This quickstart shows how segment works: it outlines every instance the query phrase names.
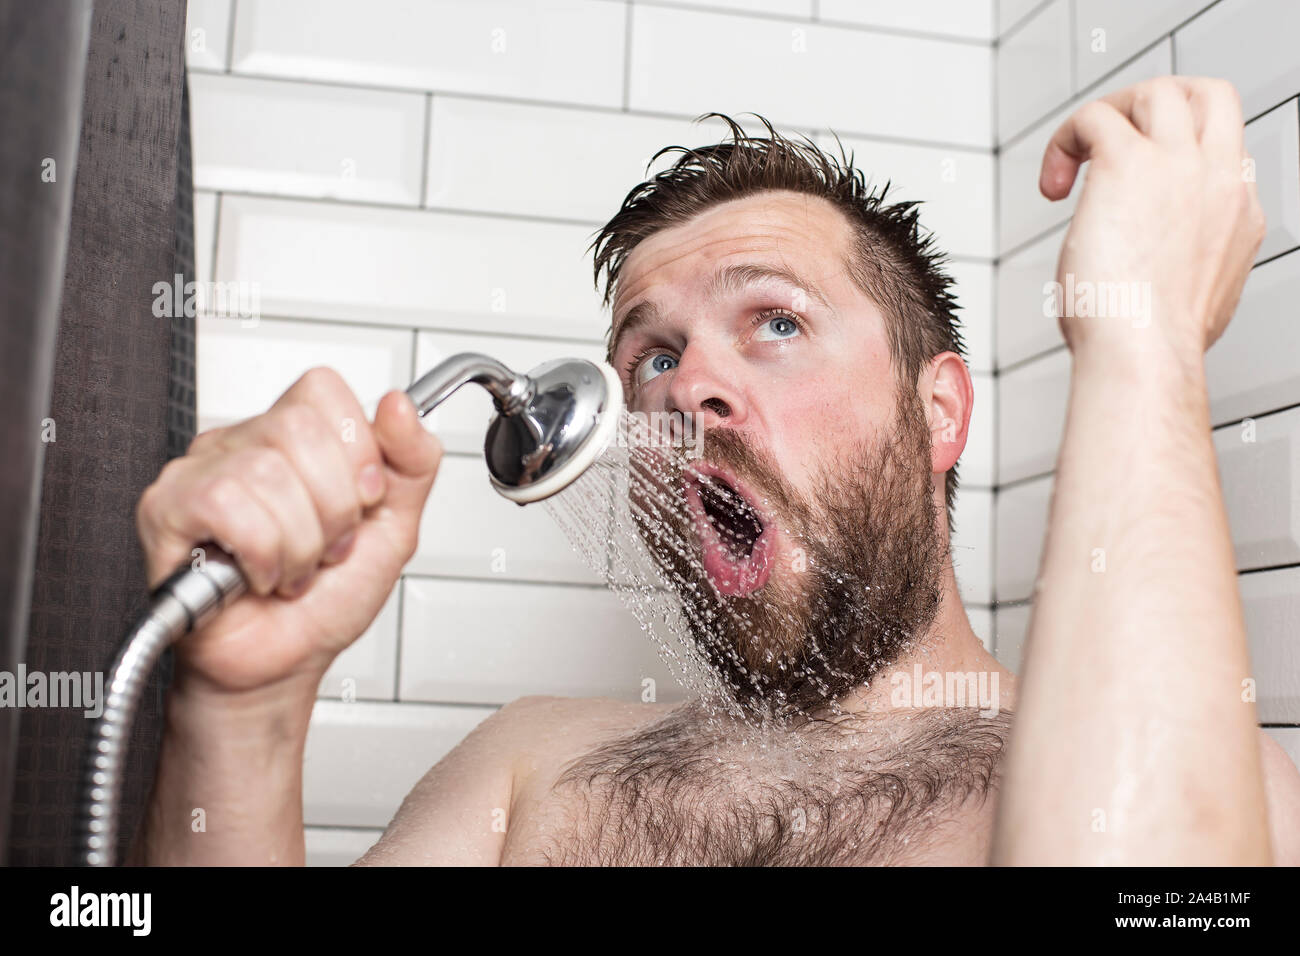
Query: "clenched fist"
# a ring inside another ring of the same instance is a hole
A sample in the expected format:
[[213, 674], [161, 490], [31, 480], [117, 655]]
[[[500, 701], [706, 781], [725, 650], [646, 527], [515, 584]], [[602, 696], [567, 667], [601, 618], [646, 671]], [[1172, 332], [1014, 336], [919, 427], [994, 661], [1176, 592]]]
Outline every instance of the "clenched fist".
[[[1266, 229], [1245, 144], [1240, 100], [1232, 84], [1218, 79], [1165, 77], [1146, 81], [1083, 106], [1056, 131], [1046, 150], [1040, 176], [1040, 192], [1053, 201], [1067, 196], [1082, 163], [1090, 162], [1083, 189], [1060, 255], [1057, 281], [1067, 292], [1060, 322], [1065, 338], [1076, 355], [1099, 344], [1109, 357], [1171, 354], [1184, 361], [1198, 361], [1229, 322]], [[1129, 303], [1123, 315], [1106, 314], [1105, 304]]]
[[137, 526], [144, 549], [150, 586], [156, 586], [182, 563], [189, 563], [194, 546], [212, 540], [233, 555], [249, 583], [249, 593], [177, 645], [177, 684], [205, 691], [236, 694], [265, 688], [285, 679], [319, 680], [335, 656], [359, 636], [376, 615], [417, 545], [420, 515], [435, 478], [443, 450], [437, 439], [425, 430], [409, 397], [397, 391], [383, 397], [372, 424], [341, 377], [328, 368], [307, 371], [264, 415], [198, 435], [185, 456], [170, 461], [144, 493], [137, 508]]

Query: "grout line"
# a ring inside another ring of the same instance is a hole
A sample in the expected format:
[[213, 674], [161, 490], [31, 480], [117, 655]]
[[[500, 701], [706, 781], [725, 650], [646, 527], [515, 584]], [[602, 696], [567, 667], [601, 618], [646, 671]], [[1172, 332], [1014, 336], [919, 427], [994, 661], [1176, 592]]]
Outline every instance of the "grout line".
[[405, 574], [400, 574], [394, 586], [397, 592], [397, 615], [395, 639], [395, 656], [391, 702], [397, 703], [400, 699], [401, 675], [401, 668], [405, 615]]
[[229, 74], [233, 72], [233, 60], [235, 37], [235, 32], [236, 12], [239, 0], [231, 0], [231, 6], [227, 26], [227, 30], [225, 64], [224, 73]]
[[625, 112], [629, 111], [630, 105], [631, 62], [633, 21], [634, 11], [632, 0], [626, 0], [624, 7], [625, 14], [623, 80], [622, 103], [622, 110]]
[[[373, 329], [378, 331], [460, 335], [497, 339], [508, 339], [512, 342], [529, 342], [565, 344], [577, 346], [598, 347], [604, 344], [603, 336], [587, 338], [528, 331], [509, 331], [457, 326], [414, 325], [409, 323], [376, 321], [295, 314], [264, 313], [260, 316], [259, 321], [324, 327], [342, 326], [361, 332]], [[205, 315], [201, 318], [215, 322], [230, 321], [243, 321], [235, 317], [228, 318]]]
[[429, 169], [431, 162], [431, 155], [433, 94], [425, 93], [423, 143], [422, 152], [421, 181], [418, 202], [420, 208], [427, 208], [429, 179]]

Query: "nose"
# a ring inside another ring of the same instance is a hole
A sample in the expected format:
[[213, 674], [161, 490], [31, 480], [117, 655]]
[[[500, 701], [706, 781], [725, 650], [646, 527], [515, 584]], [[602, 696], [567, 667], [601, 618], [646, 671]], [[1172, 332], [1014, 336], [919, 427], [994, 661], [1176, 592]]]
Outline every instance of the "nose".
[[683, 352], [675, 369], [668, 391], [670, 410], [697, 416], [700, 428], [712, 428], [722, 423], [735, 428], [746, 421], [748, 409], [739, 386], [738, 374], [728, 374], [725, 363], [717, 356], [711, 355], [704, 344], [691, 343]]

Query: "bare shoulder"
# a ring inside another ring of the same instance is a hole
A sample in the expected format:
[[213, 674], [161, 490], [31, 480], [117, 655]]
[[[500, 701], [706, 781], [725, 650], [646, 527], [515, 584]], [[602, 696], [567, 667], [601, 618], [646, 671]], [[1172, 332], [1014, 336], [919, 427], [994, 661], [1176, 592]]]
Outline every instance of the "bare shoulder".
[[1274, 863], [1278, 865], [1300, 866], [1300, 771], [1290, 756], [1272, 736], [1261, 729], [1260, 738], [1262, 768], [1267, 802]]
[[500, 861], [509, 821], [522, 796], [538, 785], [545, 785], [559, 767], [609, 735], [624, 732], [669, 711], [667, 705], [627, 703], [603, 698], [586, 699], [540, 696], [528, 696], [507, 704], [482, 721], [413, 787], [379, 841], [355, 865], [494, 865]]

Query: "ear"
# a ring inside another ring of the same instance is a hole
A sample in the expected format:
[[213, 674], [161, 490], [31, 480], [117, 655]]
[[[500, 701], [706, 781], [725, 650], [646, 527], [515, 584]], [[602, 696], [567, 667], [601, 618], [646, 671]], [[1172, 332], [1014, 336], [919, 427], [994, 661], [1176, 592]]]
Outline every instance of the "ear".
[[936, 474], [947, 472], [957, 461], [964, 450], [974, 398], [972, 381], [965, 362], [954, 352], [948, 351], [934, 357], [923, 372], [918, 383], [918, 394], [925, 408], [931, 433], [932, 457], [932, 472]]

